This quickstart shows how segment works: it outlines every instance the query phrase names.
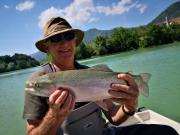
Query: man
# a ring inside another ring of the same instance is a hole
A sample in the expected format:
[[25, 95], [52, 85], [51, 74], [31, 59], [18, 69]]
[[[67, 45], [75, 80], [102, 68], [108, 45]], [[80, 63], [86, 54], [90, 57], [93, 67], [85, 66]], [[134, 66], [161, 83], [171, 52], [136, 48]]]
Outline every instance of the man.
[[[84, 134], [88, 135], [97, 134], [95, 135], [108, 134], [116, 134], [123, 133], [124, 130], [113, 127], [107, 128], [105, 126], [105, 121], [101, 114], [101, 110], [103, 111], [109, 121], [114, 125], [118, 125], [124, 121], [130, 116], [133, 115], [137, 106], [137, 102], [139, 93], [137, 86], [135, 82], [131, 76], [126, 74], [118, 74], [117, 78], [127, 81], [127, 85], [116, 84], [112, 84], [109, 92], [114, 98], [103, 101], [107, 104], [108, 112], [102, 109], [94, 103], [91, 102], [87, 103], [82, 103], [76, 104], [74, 95], [68, 89], [64, 88], [60, 88], [50, 95], [49, 98], [45, 98], [25, 93], [25, 101], [24, 112], [23, 116], [27, 121], [27, 135], [59, 135], [63, 134], [78, 135]], [[73, 29], [69, 23], [64, 19], [60, 17], [56, 17], [50, 19], [46, 24], [44, 30], [44, 38], [36, 42], [36, 47], [41, 51], [46, 53], [51, 56], [52, 60], [51, 62], [44, 66], [38, 71], [32, 75], [32, 78], [46, 74], [50, 72], [88, 68], [88, 67], [78, 64], [74, 59], [76, 45], [77, 47], [82, 41], [84, 35], [83, 31], [77, 29]], [[116, 105], [112, 102], [123, 103], [123, 105]], [[172, 131], [167, 127], [166, 126], [167, 132]], [[139, 127], [139, 131], [143, 128], [148, 126], [144, 126], [140, 128]], [[141, 132], [134, 132], [136, 134]]]

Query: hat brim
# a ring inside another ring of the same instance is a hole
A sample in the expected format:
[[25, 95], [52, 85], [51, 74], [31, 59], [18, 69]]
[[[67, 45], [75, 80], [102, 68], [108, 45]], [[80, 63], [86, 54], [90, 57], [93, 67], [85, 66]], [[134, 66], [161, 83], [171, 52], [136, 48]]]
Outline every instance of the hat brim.
[[63, 33], [72, 31], [73, 32], [75, 33], [76, 39], [76, 46], [78, 46], [82, 41], [84, 36], [84, 32], [78, 29], [66, 29], [64, 30], [55, 32], [52, 34], [51, 34], [48, 36], [42, 39], [41, 39], [35, 43], [36, 46], [38, 50], [43, 51], [41, 52], [47, 53], [47, 51], [44, 46], [46, 44], [44, 44], [47, 39], [55, 35]]

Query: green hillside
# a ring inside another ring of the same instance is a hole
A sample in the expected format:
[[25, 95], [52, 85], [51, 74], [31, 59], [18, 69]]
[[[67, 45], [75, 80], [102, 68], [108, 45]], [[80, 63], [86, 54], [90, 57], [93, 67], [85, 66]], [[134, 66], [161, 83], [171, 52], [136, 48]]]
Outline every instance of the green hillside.
[[106, 37], [107, 36], [111, 36], [111, 35], [113, 31], [113, 29], [111, 30], [100, 30], [93, 28], [95, 29], [91, 29], [87, 31], [85, 31], [85, 35], [83, 40], [86, 44], [91, 42], [93, 40], [98, 36], [102, 36]]
[[180, 17], [180, 1], [178, 2], [177, 2], [171, 5], [166, 9], [158, 16], [149, 24], [155, 24], [164, 22], [166, 17], [168, 17], [169, 20], [174, 19]]
[[23, 54], [16, 54], [18, 53], [14, 54], [13, 56], [6, 55], [4, 56], [0, 56], [0, 73], [12, 71], [22, 69], [33, 67], [38, 66], [41, 64], [33, 58], [30, 57], [30, 56]]

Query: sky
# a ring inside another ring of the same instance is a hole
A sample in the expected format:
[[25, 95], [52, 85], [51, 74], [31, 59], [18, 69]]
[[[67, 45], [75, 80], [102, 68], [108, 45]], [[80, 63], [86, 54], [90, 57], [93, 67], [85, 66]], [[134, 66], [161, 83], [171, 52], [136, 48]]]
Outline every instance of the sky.
[[60, 16], [64, 18], [69, 21], [73, 28], [77, 28], [84, 31], [88, 30], [92, 28], [96, 28], [102, 30], [108, 30], [117, 27], [135, 27], [148, 24], [150, 22], [170, 5], [179, 0], [1, 0], [0, 3], [0, 56], [5, 55], [12, 55], [15, 53], [21, 53], [29, 55], [34, 53], [38, 51], [35, 46], [35, 42], [43, 37], [43, 27], [47, 20], [52, 17], [56, 16]]

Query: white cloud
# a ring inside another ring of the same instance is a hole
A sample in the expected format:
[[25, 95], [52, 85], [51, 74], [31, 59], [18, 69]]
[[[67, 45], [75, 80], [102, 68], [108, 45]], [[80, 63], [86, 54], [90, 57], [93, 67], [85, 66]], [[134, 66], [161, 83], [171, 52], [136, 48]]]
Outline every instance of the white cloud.
[[98, 6], [96, 7], [97, 11], [97, 12], [102, 13], [103, 13], [107, 16], [112, 15], [119, 15], [129, 11], [133, 8], [135, 8], [139, 9], [140, 13], [143, 13], [145, 10], [147, 6], [142, 4], [138, 4], [137, 0], [136, 2], [132, 2], [132, 0], [122, 0], [120, 1], [116, 4], [114, 3], [110, 6]]
[[43, 28], [43, 27], [47, 21], [48, 20], [52, 17], [54, 17], [59, 16], [60, 12], [59, 14], [59, 9], [53, 8], [55, 7], [50, 7], [50, 8], [42, 12], [40, 16], [39, 17], [39, 27], [42, 28]]
[[4, 5], [4, 8], [8, 9], [10, 7], [8, 5]]
[[147, 7], [147, 6], [143, 4], [139, 4], [136, 0], [136, 2], [132, 2], [132, 0], [122, 0], [117, 3], [113, 3], [112, 5], [108, 6], [95, 6], [93, 2], [93, 0], [74, 0], [73, 2], [66, 7], [62, 8], [63, 9], [52, 7], [51, 7], [42, 12], [39, 17], [39, 27], [42, 28], [44, 28], [43, 27], [49, 18], [57, 16], [60, 16], [66, 19], [73, 25], [79, 25], [84, 24], [98, 20], [99, 19], [95, 17], [95, 14], [99, 13], [100, 14], [105, 14], [106, 16], [113, 15], [119, 15], [129, 11], [134, 8], [139, 10], [138, 11], [141, 13], [143, 13]]
[[94, 21], [97, 19], [91, 15], [93, 14], [91, 13], [95, 12], [95, 7], [94, 9], [93, 1], [91, 0], [74, 0], [70, 5], [62, 9], [54, 8], [56, 7], [51, 7], [42, 12], [39, 17], [39, 24], [40, 28], [44, 28], [43, 27], [48, 19], [52, 17], [59, 16], [60, 16], [68, 20], [71, 24], [78, 25]]
[[137, 4], [136, 6], [137, 10], [138, 8], [141, 14], [144, 13], [145, 9], [146, 11], [147, 5], [139, 4]]
[[78, 23], [77, 24], [81, 23], [82, 24], [84, 23], [93, 21], [95, 18], [92, 17], [92, 12], [94, 11], [94, 7], [93, 2], [92, 0], [74, 0], [74, 2], [69, 5], [69, 6], [62, 10], [61, 11], [61, 15], [65, 17], [69, 22], [70, 20], [70, 23], [74, 24]]
[[29, 10], [33, 8], [35, 4], [35, 2], [33, 1], [26, 1], [21, 3], [20, 3], [16, 6], [16, 10], [22, 11], [27, 10]]

